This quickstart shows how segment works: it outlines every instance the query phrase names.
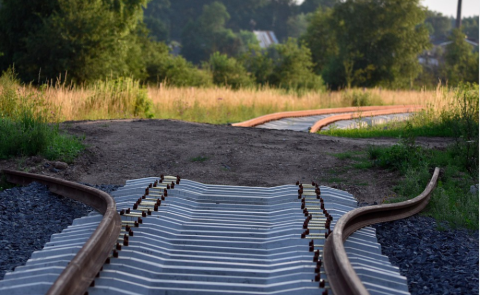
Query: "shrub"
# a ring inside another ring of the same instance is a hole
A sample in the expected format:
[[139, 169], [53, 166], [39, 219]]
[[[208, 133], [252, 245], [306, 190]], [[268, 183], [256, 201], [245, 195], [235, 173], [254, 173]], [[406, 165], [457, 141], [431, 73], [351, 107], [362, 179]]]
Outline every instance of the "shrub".
[[272, 51], [273, 59], [275, 66], [270, 79], [271, 85], [277, 85], [282, 88], [298, 90], [302, 89], [309, 90], [325, 90], [325, 86], [322, 78], [314, 73], [313, 70], [314, 65], [312, 61], [310, 50], [304, 45], [298, 45], [296, 39], [289, 38], [289, 39], [286, 43], [275, 46], [275, 51]]
[[212, 73], [213, 78], [213, 82], [217, 85], [222, 86], [228, 86], [234, 89], [238, 89], [244, 87], [249, 87], [253, 86], [253, 81], [252, 77], [248, 74], [243, 65], [233, 58], [229, 58], [227, 55], [216, 52], [211, 55], [208, 63], [204, 63], [203, 67]]

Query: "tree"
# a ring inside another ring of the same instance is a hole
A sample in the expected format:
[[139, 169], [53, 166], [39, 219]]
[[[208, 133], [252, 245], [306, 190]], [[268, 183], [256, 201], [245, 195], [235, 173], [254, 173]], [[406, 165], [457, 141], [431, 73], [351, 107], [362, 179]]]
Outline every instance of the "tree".
[[279, 41], [283, 41], [288, 39], [287, 26], [286, 20], [298, 13], [298, 6], [295, 0], [269, 0], [266, 5], [257, 9], [253, 19], [256, 23], [256, 30], [263, 30], [274, 31]]
[[108, 75], [119, 76], [133, 73], [136, 78], [141, 78], [145, 76], [144, 65], [139, 56], [140, 48], [138, 42], [138, 34], [144, 29], [141, 25], [143, 13], [142, 7], [146, 4], [147, 0], [112, 1], [102, 0], [64, 0], [48, 1], [43, 5], [31, 5], [37, 1], [21, 0], [4, 2], [0, 15], [7, 18], [6, 22], [11, 21], [15, 22], [25, 16], [28, 21], [18, 27], [14, 25], [2, 26], [1, 42], [7, 54], [2, 63], [2, 67], [14, 64], [23, 80], [28, 81], [42, 82], [53, 79], [66, 72], [69, 80], [80, 83], [101, 79]]
[[204, 63], [203, 67], [212, 73], [213, 77], [213, 81], [216, 85], [223, 86], [229, 86], [233, 89], [239, 89], [239, 88], [252, 86], [254, 81], [244, 68], [242, 64], [238, 62], [235, 58], [229, 58], [227, 55], [216, 52], [212, 54], [208, 63]]
[[479, 52], [473, 53], [473, 47], [465, 41], [465, 34], [458, 29], [454, 29], [449, 39], [451, 42], [446, 46], [445, 57], [444, 74], [450, 85], [456, 85], [461, 82], [471, 82], [478, 83], [479, 79]]
[[296, 39], [298, 38], [306, 32], [308, 25], [308, 17], [312, 15], [311, 14], [307, 14], [301, 13], [291, 17], [287, 20], [287, 33], [288, 37], [294, 38]]
[[297, 40], [292, 38], [289, 38], [286, 43], [275, 46], [276, 54], [273, 59], [274, 68], [270, 78], [270, 84], [289, 89], [309, 89], [322, 90], [324, 86], [322, 78], [314, 74], [313, 69], [313, 64], [310, 50], [304, 44], [298, 45]]
[[478, 43], [479, 37], [479, 15], [471, 17], [465, 18], [462, 19], [462, 31], [466, 34], [469, 39], [474, 40]]
[[[361, 0], [347, 0], [335, 5], [331, 12], [318, 12], [313, 17], [304, 39], [314, 54], [314, 61], [321, 72], [326, 82], [333, 88], [349, 86], [374, 86], [381, 85], [395, 87], [405, 87], [412, 84], [421, 69], [416, 56], [429, 46], [428, 30], [424, 25], [424, 11], [420, 6], [418, 0], [381, 0], [377, 1]], [[319, 42], [320, 38], [325, 41], [324, 46]], [[314, 51], [319, 50], [323, 55]]]
[[168, 42], [170, 38], [170, 25], [169, 18], [170, 8], [171, 4], [169, 0], [151, 0], [144, 11], [144, 21], [149, 31], [149, 35], [156, 41], [163, 41]]
[[452, 28], [452, 24], [451, 20], [447, 16], [443, 16], [442, 13], [427, 10], [426, 12], [426, 16], [425, 23], [430, 25], [431, 29], [432, 27], [432, 32], [430, 32], [430, 34], [434, 39], [439, 40], [445, 40], [448, 36], [448, 35]]
[[234, 33], [231, 29], [226, 29], [224, 24], [229, 20], [230, 16], [224, 5], [219, 2], [213, 2], [212, 4], [204, 6], [202, 13], [197, 20], [188, 22], [183, 31], [182, 36], [182, 55], [188, 60], [196, 64], [206, 60], [214, 53], [218, 52], [232, 56], [239, 54], [242, 50], [243, 43], [241, 38]]
[[306, 0], [301, 4], [300, 9], [300, 11], [305, 14], [310, 13], [316, 11], [319, 7], [326, 8], [332, 8], [338, 0]]

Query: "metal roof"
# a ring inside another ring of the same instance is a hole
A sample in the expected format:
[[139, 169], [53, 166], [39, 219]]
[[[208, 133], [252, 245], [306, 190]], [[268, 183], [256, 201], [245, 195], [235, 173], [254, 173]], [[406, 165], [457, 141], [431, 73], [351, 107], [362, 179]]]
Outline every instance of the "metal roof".
[[256, 37], [259, 42], [261, 48], [266, 48], [274, 44], [278, 44], [279, 43], [273, 31], [253, 31]]

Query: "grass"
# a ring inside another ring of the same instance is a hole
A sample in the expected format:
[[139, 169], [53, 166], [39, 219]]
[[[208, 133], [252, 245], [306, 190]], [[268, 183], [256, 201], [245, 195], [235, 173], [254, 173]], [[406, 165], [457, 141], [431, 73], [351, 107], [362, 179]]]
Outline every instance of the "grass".
[[200, 156], [196, 156], [198, 157], [191, 158], [190, 161], [193, 162], [199, 162], [201, 163], [206, 161], [207, 159], [208, 161], [208, 157]]
[[37, 88], [27, 85], [16, 84], [16, 91], [24, 95], [35, 95], [40, 92], [49, 110], [55, 114], [55, 118], [60, 121], [135, 118], [177, 119], [186, 121], [216, 124], [224, 124], [243, 121], [259, 116], [275, 112], [339, 107], [373, 105], [396, 105], [417, 104], [436, 107], [447, 103], [453, 94], [446, 88], [440, 87], [434, 91], [401, 91], [374, 89], [359, 90], [353, 89], [346, 91], [331, 92], [317, 91], [304, 91], [298, 92], [268, 87], [256, 88], [246, 88], [235, 90], [224, 87], [203, 88], [166, 86], [161, 84], [148, 87], [141, 85], [133, 79], [123, 78], [121, 79], [106, 79], [90, 85], [82, 86], [65, 85], [58, 81]]
[[474, 194], [469, 192], [470, 186], [478, 182], [478, 178], [469, 174], [466, 168], [459, 164], [458, 155], [452, 147], [446, 151], [431, 150], [416, 147], [414, 153], [405, 144], [401, 144], [391, 147], [375, 147], [370, 149], [370, 156], [376, 166], [400, 171], [404, 177], [394, 189], [398, 196], [388, 202], [401, 202], [416, 197], [422, 192], [432, 176], [433, 168], [437, 166], [442, 167], [442, 172], [440, 179], [427, 208], [423, 214], [433, 217], [440, 221], [446, 221], [449, 227], [463, 227], [471, 229], [478, 229], [478, 219], [479, 197], [478, 193]]
[[[366, 152], [360, 151], [355, 152], [351, 151], [347, 151], [347, 152], [333, 154], [331, 155], [337, 158], [337, 159], [344, 160], [351, 160], [355, 162], [350, 166], [356, 169], [365, 169], [372, 168], [374, 164], [370, 161]], [[347, 169], [349, 168], [348, 166]]]
[[45, 101], [43, 92], [38, 91], [23, 93], [17, 89], [18, 84], [15, 80], [13, 74], [4, 74], [0, 79], [0, 159], [6, 159], [17, 156], [26, 156], [41, 155], [50, 160], [59, 160], [67, 162], [72, 162], [77, 155], [84, 149], [81, 139], [62, 133], [59, 129], [58, 123], [49, 123], [55, 121], [54, 112], [55, 107], [47, 104]]
[[[478, 230], [479, 226], [479, 193], [470, 193], [470, 186], [478, 184], [479, 174], [479, 92], [478, 85], [463, 84], [453, 91], [453, 99], [448, 98], [449, 103], [435, 107], [431, 106], [408, 122], [395, 123], [392, 133], [400, 138], [399, 144], [389, 147], [370, 146], [366, 152], [368, 161], [358, 153], [350, 152], [333, 155], [340, 159], [354, 161], [353, 167], [360, 169], [366, 169], [376, 167], [398, 171], [404, 177], [395, 188], [396, 196], [388, 201], [393, 202], [399, 202], [418, 196], [429, 182], [435, 167], [442, 167], [442, 172], [437, 187], [434, 191], [428, 207], [423, 213], [438, 220], [440, 225], [444, 227], [461, 227]], [[430, 130], [433, 134], [453, 137], [456, 142], [444, 150], [426, 149], [416, 145], [415, 140], [418, 135], [426, 135], [425, 130]], [[372, 137], [383, 136], [389, 133], [384, 128], [372, 127], [355, 130], [335, 131], [337, 136], [358, 137]], [[445, 98], [449, 94], [443, 93]]]
[[[317, 133], [333, 136], [357, 138], [386, 137], [400, 137], [405, 135], [404, 131], [408, 129], [413, 136], [438, 137], [455, 137], [458, 127], [459, 110], [462, 106], [456, 90], [442, 87], [438, 87], [434, 96], [424, 104], [425, 110], [414, 114], [407, 121], [399, 120], [394, 120], [388, 123], [367, 125], [361, 123], [359, 128], [351, 129], [344, 129], [332, 128], [328, 130], [320, 131]], [[465, 102], [464, 107], [473, 111], [478, 110], [478, 101]]]

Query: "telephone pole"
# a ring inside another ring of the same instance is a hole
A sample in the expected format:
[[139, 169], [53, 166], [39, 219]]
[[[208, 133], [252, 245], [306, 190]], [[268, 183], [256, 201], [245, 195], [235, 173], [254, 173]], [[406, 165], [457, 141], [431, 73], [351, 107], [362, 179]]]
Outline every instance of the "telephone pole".
[[456, 28], [459, 29], [461, 25], [461, 14], [462, 0], [458, 0], [457, 13], [456, 24]]

